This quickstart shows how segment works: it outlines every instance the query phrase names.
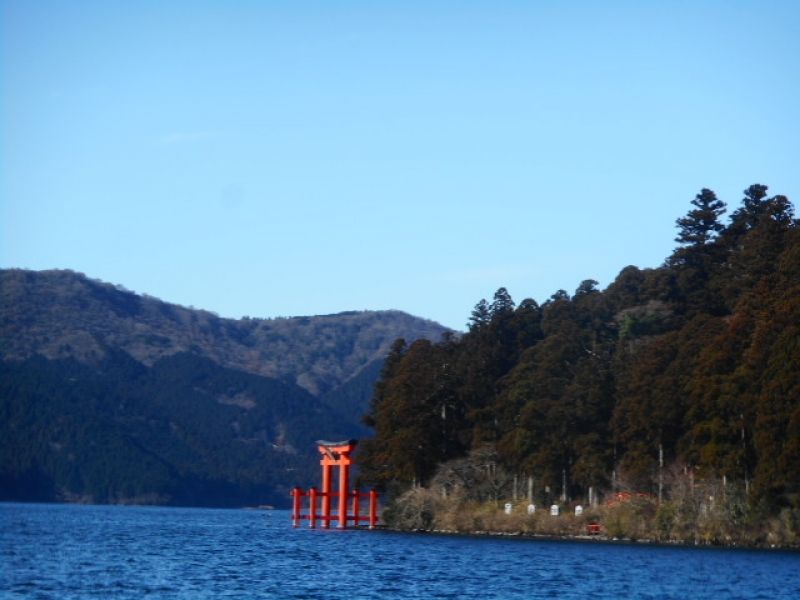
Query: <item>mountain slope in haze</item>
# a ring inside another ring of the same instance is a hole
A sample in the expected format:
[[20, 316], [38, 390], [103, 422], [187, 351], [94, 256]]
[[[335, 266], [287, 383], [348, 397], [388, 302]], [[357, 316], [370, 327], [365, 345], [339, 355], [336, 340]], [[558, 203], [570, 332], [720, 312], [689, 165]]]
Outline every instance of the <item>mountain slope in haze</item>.
[[2, 359], [20, 360], [38, 354], [51, 358], [71, 358], [90, 363], [101, 360], [109, 348], [122, 349], [144, 365], [151, 365], [163, 357], [182, 352], [204, 356], [222, 366], [264, 376], [292, 381], [315, 395], [330, 393], [373, 361], [384, 358], [395, 338], [438, 340], [447, 329], [435, 323], [397, 311], [368, 311], [319, 316], [270, 319], [225, 319], [207, 311], [187, 308], [130, 292], [121, 287], [101, 282], [71, 271], [59, 270], [38, 272], [14, 269], [0, 271], [0, 335]]
[[439, 337], [445, 328], [394, 310], [272, 320], [222, 319], [210, 313], [168, 304], [66, 271], [0, 270], [0, 440], [0, 500], [64, 501], [229, 506], [267, 503], [285, 506], [291, 486], [316, 483], [318, 464], [314, 439], [361, 437], [365, 431], [360, 421], [387, 349], [395, 338]]

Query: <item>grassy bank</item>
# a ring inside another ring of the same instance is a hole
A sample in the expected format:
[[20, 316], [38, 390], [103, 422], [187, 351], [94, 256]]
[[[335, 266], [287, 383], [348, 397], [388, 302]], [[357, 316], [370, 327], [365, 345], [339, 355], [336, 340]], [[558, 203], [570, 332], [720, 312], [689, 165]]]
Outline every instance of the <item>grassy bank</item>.
[[[574, 538], [595, 537], [600, 539], [705, 545], [754, 547], [800, 548], [800, 513], [797, 509], [783, 508], [773, 514], [766, 514], [756, 509], [749, 509], [736, 493], [721, 498], [705, 497], [700, 502], [695, 498], [672, 498], [659, 503], [655, 498], [634, 496], [620, 500], [616, 498], [593, 507], [584, 507], [583, 514], [575, 515], [576, 503], [560, 505], [560, 515], [552, 516], [548, 506], [537, 506], [535, 512], [529, 514], [527, 500], [501, 499], [481, 502], [469, 500], [458, 494], [443, 494], [441, 489], [419, 487], [407, 491], [394, 499], [385, 510], [384, 517], [388, 527], [409, 531], [431, 531], [465, 534], [499, 534]], [[590, 524], [600, 524], [599, 534], [590, 534]], [[513, 507], [508, 515], [505, 510], [506, 502]]]

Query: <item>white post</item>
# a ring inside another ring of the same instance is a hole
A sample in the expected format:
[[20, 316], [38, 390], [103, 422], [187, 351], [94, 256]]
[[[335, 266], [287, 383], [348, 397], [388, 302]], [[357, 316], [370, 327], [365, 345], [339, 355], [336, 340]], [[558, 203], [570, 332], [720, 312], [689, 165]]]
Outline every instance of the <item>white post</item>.
[[658, 500], [659, 506], [662, 502], [663, 486], [663, 446], [661, 442], [659, 442], [659, 473], [658, 496]]

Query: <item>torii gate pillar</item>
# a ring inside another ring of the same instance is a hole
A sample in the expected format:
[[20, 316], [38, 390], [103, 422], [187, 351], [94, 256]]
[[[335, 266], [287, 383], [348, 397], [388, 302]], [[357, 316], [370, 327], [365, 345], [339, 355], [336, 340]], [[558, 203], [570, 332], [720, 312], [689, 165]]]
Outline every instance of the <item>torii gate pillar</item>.
[[[294, 527], [298, 527], [302, 519], [307, 519], [313, 529], [320, 520], [322, 528], [329, 528], [332, 520], [338, 522], [338, 528], [346, 529], [350, 520], [357, 528], [363, 521], [367, 522], [370, 529], [374, 529], [378, 522], [378, 493], [374, 489], [367, 493], [349, 489], [350, 481], [350, 467], [353, 463], [352, 454], [357, 444], [357, 440], [348, 440], [340, 442], [331, 442], [319, 440], [316, 444], [321, 455], [322, 479], [322, 489], [311, 488], [306, 492], [297, 486], [290, 492], [293, 498], [292, 513], [292, 522]], [[369, 503], [368, 516], [361, 516], [360, 504], [366, 498]], [[307, 514], [301, 514], [302, 497], [309, 497], [309, 509]], [[338, 489], [333, 491], [334, 467], [338, 467]], [[333, 498], [338, 499], [338, 513], [332, 516], [331, 507]], [[317, 513], [317, 498], [321, 500], [321, 514]], [[352, 512], [348, 513], [348, 499], [352, 499]]]
[[322, 456], [320, 463], [322, 467], [322, 526], [326, 528], [330, 527], [331, 515], [332, 482], [333, 466], [339, 466], [338, 504], [338, 528], [346, 528], [348, 516], [347, 509], [348, 494], [350, 479], [350, 467], [352, 463], [351, 454], [357, 445], [357, 440], [349, 440], [342, 442], [331, 442], [321, 440], [317, 441], [319, 451]]

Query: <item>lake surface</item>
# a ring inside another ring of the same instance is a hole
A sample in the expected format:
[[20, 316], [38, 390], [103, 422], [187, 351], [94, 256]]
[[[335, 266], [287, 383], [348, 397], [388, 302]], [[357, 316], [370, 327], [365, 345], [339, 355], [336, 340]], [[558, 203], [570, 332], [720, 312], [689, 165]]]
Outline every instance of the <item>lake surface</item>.
[[705, 549], [632, 545], [424, 535], [385, 532], [291, 529], [288, 511], [262, 511], [60, 505], [0, 504], [0, 598], [242, 598], [354, 599], [387, 598], [515, 599], [532, 598], [794, 598], [800, 598], [800, 554], [790, 552]]

